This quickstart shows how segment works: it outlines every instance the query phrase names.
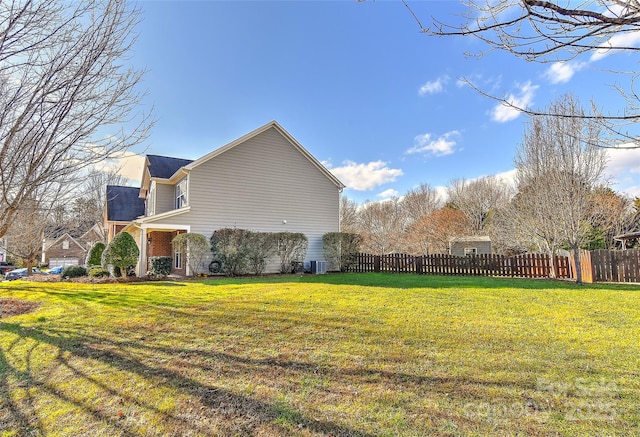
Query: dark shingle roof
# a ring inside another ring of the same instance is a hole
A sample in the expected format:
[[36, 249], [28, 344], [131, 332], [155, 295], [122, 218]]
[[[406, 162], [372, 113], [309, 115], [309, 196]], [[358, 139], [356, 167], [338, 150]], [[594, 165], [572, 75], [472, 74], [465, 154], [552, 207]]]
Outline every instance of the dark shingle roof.
[[151, 177], [154, 177], [168, 179], [180, 168], [193, 162], [192, 160], [152, 155], [146, 155], [149, 162], [149, 170]]
[[119, 221], [128, 222], [145, 213], [145, 206], [144, 199], [139, 197], [140, 189], [135, 187], [107, 185], [106, 189], [107, 195], [107, 221]]

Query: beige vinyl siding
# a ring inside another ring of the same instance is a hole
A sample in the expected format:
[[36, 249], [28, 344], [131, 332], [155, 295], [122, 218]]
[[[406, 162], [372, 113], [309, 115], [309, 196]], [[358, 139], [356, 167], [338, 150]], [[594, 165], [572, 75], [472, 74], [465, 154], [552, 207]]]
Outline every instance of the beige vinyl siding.
[[156, 183], [156, 208], [155, 215], [160, 214], [165, 212], [170, 211], [175, 209], [175, 186], [170, 184]]
[[451, 242], [450, 247], [450, 251], [451, 255], [458, 256], [466, 256], [465, 249], [471, 250], [475, 248], [477, 255], [486, 254], [491, 254], [492, 250], [491, 241], [483, 240], [479, 240], [467, 239], [464, 241], [455, 241]]
[[[187, 213], [165, 219], [161, 222], [191, 226], [191, 232], [199, 233], [209, 237], [214, 230], [225, 227], [233, 227], [266, 232], [301, 232], [307, 236], [309, 243], [306, 261], [324, 259], [322, 251], [322, 237], [325, 233], [339, 231], [339, 188], [295, 147], [290, 143], [273, 127], [264, 132], [195, 167], [190, 173], [188, 193], [191, 210]], [[268, 264], [269, 271], [278, 270], [278, 265], [275, 259]], [[159, 206], [162, 201], [158, 198], [157, 202]]]

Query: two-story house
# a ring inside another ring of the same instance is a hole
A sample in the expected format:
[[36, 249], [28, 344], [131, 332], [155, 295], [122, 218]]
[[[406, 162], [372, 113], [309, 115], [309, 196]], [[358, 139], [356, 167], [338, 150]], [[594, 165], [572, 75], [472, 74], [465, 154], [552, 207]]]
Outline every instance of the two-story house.
[[[137, 202], [132, 199], [133, 191], [132, 187], [111, 187], [107, 200], [107, 224], [110, 239], [118, 231], [130, 232], [139, 245], [141, 256], [137, 271], [140, 276], [147, 272], [149, 256], [172, 256], [175, 274], [190, 274], [198, 272], [188, 272], [185, 255], [174, 251], [170, 243], [174, 236], [183, 232], [199, 233], [209, 238], [215, 230], [223, 228], [238, 228], [264, 232], [300, 232], [307, 236], [309, 244], [305, 261], [323, 260], [322, 237], [325, 233], [339, 231], [339, 198], [344, 185], [283, 128], [277, 122], [273, 121], [198, 159], [191, 160], [150, 155], [146, 159]], [[279, 271], [279, 262], [275, 258], [268, 261], [267, 272]], [[199, 271], [207, 272], [208, 260]]]

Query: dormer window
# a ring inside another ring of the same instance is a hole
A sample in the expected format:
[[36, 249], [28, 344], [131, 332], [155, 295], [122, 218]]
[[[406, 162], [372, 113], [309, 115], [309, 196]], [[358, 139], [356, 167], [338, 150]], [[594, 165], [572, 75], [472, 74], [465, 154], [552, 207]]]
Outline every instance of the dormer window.
[[179, 209], [188, 205], [187, 190], [187, 178], [183, 178], [175, 187], [176, 198], [175, 209]]

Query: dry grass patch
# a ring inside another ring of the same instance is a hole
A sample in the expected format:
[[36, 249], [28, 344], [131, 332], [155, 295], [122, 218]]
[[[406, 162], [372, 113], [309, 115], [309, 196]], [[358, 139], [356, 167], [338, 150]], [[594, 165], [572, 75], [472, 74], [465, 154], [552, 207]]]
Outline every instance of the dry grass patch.
[[636, 289], [622, 286], [579, 286], [549, 281], [352, 274], [171, 283], [91, 284], [15, 282], [2, 287], [0, 295], [42, 304], [35, 312], [0, 321], [0, 435], [266, 435], [357, 435], [631, 435], [640, 433], [640, 374], [640, 306]]

